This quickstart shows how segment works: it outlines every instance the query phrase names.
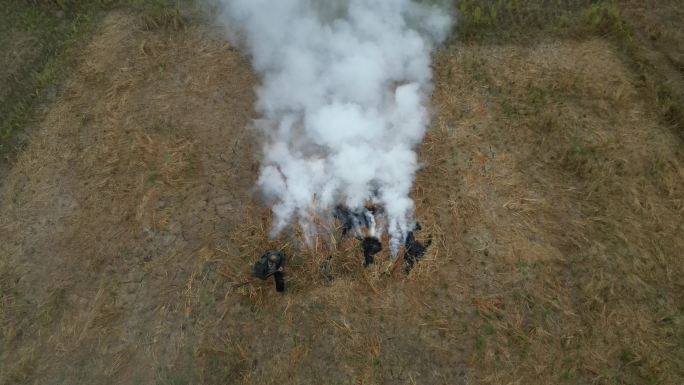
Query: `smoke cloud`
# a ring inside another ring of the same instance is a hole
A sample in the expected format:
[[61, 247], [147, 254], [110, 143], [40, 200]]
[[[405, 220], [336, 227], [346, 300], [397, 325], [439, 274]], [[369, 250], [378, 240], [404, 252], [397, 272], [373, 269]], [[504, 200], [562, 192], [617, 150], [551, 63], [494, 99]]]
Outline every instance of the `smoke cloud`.
[[413, 203], [409, 196], [418, 164], [415, 149], [422, 139], [429, 120], [426, 104], [430, 89], [432, 48], [447, 36], [451, 23], [448, 13], [435, 7], [409, 0], [219, 0], [222, 6], [222, 20], [230, 32], [231, 37], [244, 43], [250, 53], [254, 68], [263, 80], [257, 91], [258, 98], [257, 111], [265, 117], [257, 124], [265, 133], [264, 153], [258, 186], [272, 206], [274, 217], [274, 233], [278, 233], [294, 221], [299, 221], [305, 230], [314, 231], [312, 215], [329, 214], [338, 202], [355, 209], [371, 202], [384, 206], [387, 230], [391, 236], [391, 249], [394, 254], [413, 226]]

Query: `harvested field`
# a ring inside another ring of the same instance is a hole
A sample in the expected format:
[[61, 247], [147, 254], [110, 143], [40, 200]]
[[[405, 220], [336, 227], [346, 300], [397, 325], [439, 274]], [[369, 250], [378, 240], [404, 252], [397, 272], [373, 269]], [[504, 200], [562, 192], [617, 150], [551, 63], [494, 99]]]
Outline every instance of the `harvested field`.
[[[678, 384], [684, 382], [684, 263], [684, 166], [681, 139], [646, 98], [636, 73], [609, 38], [545, 39], [530, 44], [466, 42], [443, 47], [434, 56], [433, 124], [419, 150], [422, 164], [413, 195], [424, 238], [431, 235], [434, 243], [409, 276], [382, 251], [373, 267], [364, 270], [359, 245], [329, 228], [312, 250], [302, 246], [299, 235], [268, 239], [271, 217], [254, 190], [261, 151], [253, 128], [256, 77], [247, 58], [218, 32], [197, 21], [163, 25], [124, 11], [112, 11], [104, 18], [55, 100], [36, 110], [30, 136], [0, 184], [0, 384], [271, 384], [557, 384]], [[286, 295], [276, 295], [271, 280], [233, 288], [251, 277], [251, 264], [264, 250], [282, 247], [289, 255]]]

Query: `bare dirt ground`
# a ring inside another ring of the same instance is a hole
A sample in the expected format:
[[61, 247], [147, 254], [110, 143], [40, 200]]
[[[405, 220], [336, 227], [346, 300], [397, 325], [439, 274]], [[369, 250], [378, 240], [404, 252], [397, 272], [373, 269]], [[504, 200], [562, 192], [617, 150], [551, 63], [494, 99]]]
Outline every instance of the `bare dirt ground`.
[[[684, 382], [684, 264], [684, 168], [681, 143], [675, 132], [663, 126], [641, 98], [633, 75], [607, 40], [550, 41], [528, 46], [466, 44], [442, 49], [435, 57], [434, 123], [419, 151], [425, 166], [417, 177], [414, 196], [424, 231], [435, 239], [428, 255], [408, 277], [383, 254], [377, 267], [362, 269], [360, 252], [352, 241], [340, 241], [333, 250], [300, 251], [290, 239], [267, 240], [270, 213], [260, 205], [253, 188], [258, 169], [259, 145], [252, 129], [255, 77], [245, 56], [210, 29], [192, 24], [180, 30], [150, 27], [126, 12], [110, 13], [80, 56], [79, 64], [55, 102], [46, 105], [28, 143], [0, 185], [0, 267], [1, 313], [0, 384], [227, 384], [418, 384], [519, 383], [676, 384]], [[250, 265], [264, 249], [283, 246], [290, 255], [287, 295], [276, 295], [270, 280], [232, 290], [233, 284], [250, 278]]]

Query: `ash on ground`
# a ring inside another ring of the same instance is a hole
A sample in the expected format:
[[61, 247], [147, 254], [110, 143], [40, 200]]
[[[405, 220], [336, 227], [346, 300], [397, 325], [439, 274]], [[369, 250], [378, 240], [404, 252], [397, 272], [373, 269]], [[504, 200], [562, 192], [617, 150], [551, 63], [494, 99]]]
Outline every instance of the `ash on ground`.
[[[342, 236], [352, 236], [359, 240], [363, 255], [363, 266], [366, 267], [374, 263], [375, 256], [383, 249], [381, 238], [384, 224], [384, 211], [382, 207], [377, 205], [369, 205], [364, 207], [353, 209], [341, 204], [335, 208], [334, 216], [341, 224]], [[403, 253], [405, 272], [408, 274], [414, 266], [425, 254], [432, 240], [428, 239], [424, 244], [416, 239], [416, 232], [422, 229], [420, 224], [416, 223], [413, 230], [409, 231], [404, 243], [404, 255]]]

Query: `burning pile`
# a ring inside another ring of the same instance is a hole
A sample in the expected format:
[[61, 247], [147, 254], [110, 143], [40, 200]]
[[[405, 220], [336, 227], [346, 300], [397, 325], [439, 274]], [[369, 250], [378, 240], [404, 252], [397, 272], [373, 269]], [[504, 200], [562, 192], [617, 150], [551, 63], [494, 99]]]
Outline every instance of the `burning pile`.
[[[382, 244], [381, 240], [382, 230], [382, 225], [385, 221], [385, 213], [381, 206], [375, 205], [368, 205], [360, 209], [353, 210], [343, 205], [338, 205], [335, 210], [335, 218], [341, 223], [342, 233], [343, 236], [352, 236], [361, 241], [361, 246], [364, 257], [363, 266], [366, 267], [374, 263], [374, 256], [382, 250]], [[420, 224], [416, 223], [413, 229], [409, 231], [404, 244], [405, 249], [404, 256], [405, 271], [408, 274], [416, 262], [422, 258], [431, 243], [431, 239], [427, 241], [425, 245], [415, 239], [415, 231], [421, 230]]]
[[[299, 224], [309, 239], [314, 239], [319, 230], [315, 222], [316, 217], [330, 217], [340, 201], [346, 208], [337, 210], [347, 231], [353, 234], [363, 227], [370, 233], [363, 237], [367, 264], [380, 249], [380, 232], [388, 233], [390, 253], [395, 256], [415, 228], [414, 205], [409, 195], [418, 163], [414, 149], [421, 141], [429, 121], [426, 104], [431, 88], [431, 50], [448, 35], [451, 22], [449, 13], [425, 2], [406, 0], [335, 0], [327, 1], [297, 0], [219, 0], [223, 7], [222, 20], [237, 43], [244, 44], [250, 53], [254, 69], [263, 80], [257, 91], [257, 110], [263, 117], [255, 125], [263, 131], [264, 153], [258, 185], [274, 214], [273, 236], [295, 222]], [[382, 207], [382, 213], [363, 207], [370, 199]]]

